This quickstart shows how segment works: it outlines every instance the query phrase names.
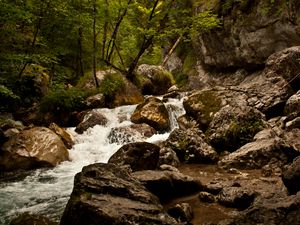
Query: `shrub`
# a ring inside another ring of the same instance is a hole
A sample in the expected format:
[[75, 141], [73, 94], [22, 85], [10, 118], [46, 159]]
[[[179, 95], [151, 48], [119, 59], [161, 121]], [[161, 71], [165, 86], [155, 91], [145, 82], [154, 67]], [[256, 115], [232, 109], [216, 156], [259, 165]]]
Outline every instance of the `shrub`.
[[116, 73], [106, 74], [100, 85], [100, 89], [101, 93], [103, 93], [105, 97], [112, 98], [125, 87], [125, 83], [124, 78], [121, 74]]

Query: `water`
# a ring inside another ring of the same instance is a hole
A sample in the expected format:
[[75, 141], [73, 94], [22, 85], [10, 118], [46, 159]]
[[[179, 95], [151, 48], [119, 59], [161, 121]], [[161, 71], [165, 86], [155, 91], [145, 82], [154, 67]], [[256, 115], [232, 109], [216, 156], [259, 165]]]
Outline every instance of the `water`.
[[[115, 143], [109, 143], [107, 138], [112, 128], [131, 124], [130, 120], [130, 116], [133, 112], [136, 106], [123, 106], [113, 109], [97, 109], [107, 117], [109, 121], [106, 126], [101, 126], [97, 125], [89, 129], [81, 135], [75, 133], [74, 128], [68, 128], [69, 132], [73, 134], [75, 142], [73, 148], [69, 151], [70, 155], [71, 161], [65, 162], [52, 169], [41, 169], [33, 171], [24, 179], [12, 182], [4, 182], [0, 180], [0, 224], [6, 225], [17, 215], [24, 212], [35, 213], [44, 215], [55, 221], [59, 221], [72, 190], [73, 186], [73, 180], [76, 173], [80, 172], [83, 166], [98, 162], [107, 162], [111, 155], [115, 153], [121, 146]], [[177, 127], [176, 118], [184, 113], [182, 105], [182, 100], [174, 100], [167, 101], [165, 104], [169, 111], [171, 130]], [[134, 139], [134, 141], [147, 141], [153, 143], [165, 140], [169, 137], [169, 132], [162, 134], [157, 134], [147, 139], [143, 139], [139, 136]]]

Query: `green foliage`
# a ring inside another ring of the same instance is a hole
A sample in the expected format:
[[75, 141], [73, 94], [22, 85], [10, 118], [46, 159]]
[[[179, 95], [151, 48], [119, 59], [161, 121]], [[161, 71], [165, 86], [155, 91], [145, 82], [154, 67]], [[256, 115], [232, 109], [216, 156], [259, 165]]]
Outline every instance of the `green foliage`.
[[41, 103], [40, 108], [42, 112], [50, 112], [48, 111], [60, 113], [58, 112], [70, 112], [83, 109], [82, 108], [84, 99], [90, 94], [87, 92], [77, 88], [73, 88], [67, 89], [63, 86], [58, 86], [54, 88], [47, 95], [43, 97]]
[[105, 96], [109, 98], [113, 98], [114, 97], [116, 93], [121, 92], [125, 85], [124, 77], [121, 75], [117, 73], [106, 74], [100, 85], [100, 90], [104, 95]]
[[0, 107], [0, 111], [9, 111], [13, 110], [16, 105], [20, 100], [19, 96], [15, 95], [12, 91], [3, 85], [0, 85], [0, 100], [1, 104]]

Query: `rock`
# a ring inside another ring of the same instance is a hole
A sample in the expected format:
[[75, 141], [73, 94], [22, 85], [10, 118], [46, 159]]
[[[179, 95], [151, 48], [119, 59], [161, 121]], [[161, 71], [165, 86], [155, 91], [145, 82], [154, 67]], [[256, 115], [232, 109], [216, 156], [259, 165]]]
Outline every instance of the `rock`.
[[154, 97], [150, 97], [145, 100], [145, 102], [137, 106], [131, 117], [131, 121], [134, 123], [140, 124], [141, 123], [145, 123], [149, 125], [158, 131], [164, 131], [169, 129], [170, 125], [168, 112], [162, 101]]
[[264, 125], [264, 115], [253, 107], [245, 106], [232, 106], [228, 105], [223, 107], [220, 111], [216, 113], [212, 121], [206, 134], [209, 140], [211, 145], [219, 152], [224, 151], [228, 151], [232, 152], [247, 143], [251, 141], [256, 133], [263, 129]]
[[157, 145], [145, 142], [135, 142], [137, 143], [132, 143], [124, 145], [115, 153], [112, 155], [108, 161], [109, 163], [113, 163], [120, 166], [123, 165], [129, 165], [130, 167], [133, 171], [144, 170], [153, 170], [157, 168], [158, 164], [160, 147], [157, 146]]
[[186, 129], [198, 127], [198, 124], [197, 123], [193, 118], [186, 115], [183, 115], [177, 118], [178, 125], [181, 130], [186, 130]]
[[10, 223], [10, 225], [57, 225], [59, 224], [51, 221], [47, 218], [43, 216], [39, 215], [32, 215], [28, 213], [24, 213], [13, 219]]
[[210, 193], [206, 192], [200, 192], [198, 196], [199, 200], [203, 202], [210, 203], [214, 203], [216, 200], [215, 196]]
[[221, 225], [243, 225], [266, 224], [278, 225], [295, 224], [300, 224], [300, 195], [299, 191], [296, 195], [285, 197], [281, 197], [275, 196], [269, 199], [266, 199], [247, 209], [241, 212], [233, 219], [219, 223]]
[[283, 173], [282, 176], [283, 183], [284, 183], [288, 190], [290, 194], [295, 194], [300, 191], [300, 157], [297, 157], [287, 168]]
[[295, 157], [299, 155], [300, 153], [291, 147], [290, 145], [286, 144], [284, 140], [278, 137], [267, 139], [262, 139], [246, 144], [236, 151], [224, 157], [219, 163], [220, 166], [226, 168], [230, 168], [232, 167], [240, 169], [256, 169], [261, 168], [266, 165], [273, 161], [277, 162], [281, 166], [286, 164], [292, 161]]
[[285, 128], [288, 130], [290, 130], [298, 128], [300, 129], [300, 117], [298, 117], [294, 119], [290, 121], [289, 121], [285, 124]]
[[165, 147], [163, 147], [160, 149], [159, 160], [158, 164], [161, 165], [165, 165], [163, 164], [170, 165], [175, 167], [179, 166], [180, 162], [175, 151], [174, 152], [171, 148]]
[[173, 91], [169, 92], [163, 96], [163, 102], [164, 102], [168, 101], [169, 97], [171, 99], [180, 99], [181, 96], [179, 92], [177, 91]]
[[81, 134], [88, 129], [88, 128], [93, 127], [96, 125], [100, 125], [104, 126], [106, 125], [108, 121], [106, 117], [102, 114], [96, 110], [91, 110], [85, 115], [83, 121], [78, 124], [75, 130], [77, 133]]
[[105, 107], [105, 96], [101, 93], [94, 95], [89, 97], [85, 100], [83, 104], [84, 104], [86, 109], [90, 109], [99, 108]]
[[[299, 115], [300, 113], [300, 91], [298, 91], [295, 95], [291, 96], [287, 101], [284, 109], [285, 115]], [[299, 72], [300, 74], [300, 71]]]
[[194, 49], [200, 61], [207, 67], [211, 67], [215, 69], [223, 70], [231, 68], [243, 68], [250, 69], [257, 68], [265, 63], [266, 59], [272, 54], [291, 46], [299, 45], [300, 41], [300, 37], [299, 18], [298, 19], [300, 4], [298, 1], [293, 1], [288, 4], [281, 3], [276, 5], [275, 2], [254, 0], [252, 1], [246, 1], [225, 3], [217, 1], [213, 2], [203, 2], [202, 7], [213, 11], [218, 15], [221, 20], [221, 26], [211, 32], [199, 33], [198, 37], [193, 39]]
[[247, 208], [251, 205], [254, 200], [255, 196], [255, 192], [241, 187], [226, 187], [225, 189], [224, 187], [217, 197], [219, 203], [225, 206], [230, 207], [242, 209], [246, 209]]
[[195, 119], [198, 123], [199, 124], [201, 129], [205, 131], [212, 120], [215, 113], [219, 111], [221, 109], [222, 105], [222, 99], [219, 97], [217, 92], [213, 90], [206, 90], [202, 91], [198, 91], [190, 95], [184, 100], [183, 105], [186, 111], [186, 115], [191, 117]]
[[156, 130], [150, 126], [146, 124], [134, 124], [130, 125], [119, 127], [112, 128], [111, 131], [108, 136], [109, 142], [111, 143], [126, 144], [124, 143], [135, 142], [141, 140], [144, 138], [148, 138], [155, 134]]
[[70, 133], [69, 133], [64, 129], [60, 127], [56, 124], [55, 123], [51, 123], [49, 126], [49, 130], [50, 129], [57, 134], [61, 138], [65, 145], [68, 149], [71, 149], [74, 144], [75, 144]]
[[168, 225], [177, 224], [175, 220], [163, 212], [163, 208], [156, 197], [147, 190], [141, 183], [131, 176], [127, 169], [113, 164], [105, 164], [99, 163], [84, 167], [81, 172], [75, 176], [74, 186], [72, 194], [63, 214], [60, 225], [93, 225], [97, 224], [110, 225], [133, 224], [145, 224]]
[[168, 214], [170, 215], [178, 221], [181, 222], [190, 222], [193, 218], [193, 213], [192, 208], [189, 203], [180, 203], [168, 209]]
[[287, 143], [293, 148], [297, 151], [300, 152], [300, 128], [298, 129], [294, 129], [283, 133], [283, 138], [286, 142]]
[[138, 67], [137, 72], [141, 77], [142, 75], [142, 79], [145, 80], [141, 87], [143, 95], [161, 95], [167, 93], [168, 89], [173, 85], [174, 81], [174, 79], [171, 73], [163, 68], [162, 66], [158, 66], [152, 65], [143, 64]]
[[171, 133], [169, 137], [165, 143], [165, 145], [175, 151], [180, 161], [184, 162], [203, 163], [210, 163], [214, 162], [218, 159], [218, 155], [213, 148], [206, 143], [203, 138], [204, 136], [200, 129], [195, 128], [184, 130], [176, 129]]
[[64, 161], [69, 160], [69, 154], [64, 144], [60, 138], [53, 132], [49, 129], [44, 127], [37, 127], [22, 131], [14, 136], [13, 136], [4, 144], [0, 153], [0, 170], [9, 171], [21, 169], [31, 169], [48, 166], [52, 167]]
[[8, 138], [5, 134], [1, 128], [0, 129], [0, 148], [2, 145], [3, 144], [8, 140]]
[[165, 202], [174, 198], [179, 197], [191, 195], [203, 190], [203, 186], [200, 181], [196, 179], [175, 171], [169, 171], [165, 170], [163, 171], [146, 170], [142, 171], [138, 171], [133, 173], [132, 175], [146, 186], [148, 190], [159, 198], [161, 202]]

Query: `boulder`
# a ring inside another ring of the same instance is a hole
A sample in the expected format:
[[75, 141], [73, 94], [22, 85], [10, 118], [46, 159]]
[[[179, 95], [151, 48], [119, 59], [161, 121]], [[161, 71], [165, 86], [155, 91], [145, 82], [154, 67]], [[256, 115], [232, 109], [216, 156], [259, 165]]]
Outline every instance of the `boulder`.
[[247, 208], [251, 205], [254, 200], [255, 196], [255, 192], [251, 190], [246, 189], [241, 187], [226, 187], [222, 189], [222, 191], [218, 194], [217, 198], [219, 203], [225, 206], [230, 207], [242, 209], [246, 209]]
[[69, 160], [69, 154], [64, 144], [58, 135], [57, 135], [49, 129], [44, 127], [37, 127], [22, 131], [14, 136], [13, 136], [2, 146], [2, 150], [0, 153], [0, 169], [6, 171], [10, 171], [20, 169], [32, 169], [42, 167], [52, 167], [64, 161]]
[[283, 138], [286, 142], [287, 143], [291, 146], [292, 146], [292, 148], [299, 152], [300, 152], [300, 128], [298, 129], [293, 129], [289, 131], [283, 133]]
[[220, 166], [226, 168], [232, 168], [230, 167], [241, 169], [256, 169], [261, 168], [266, 165], [272, 162], [278, 164], [280, 167], [290, 162], [297, 156], [300, 154], [299, 152], [289, 145], [282, 139], [278, 137], [273, 138], [265, 139], [260, 139], [250, 143], [246, 144], [236, 151], [224, 157], [219, 163]]
[[[300, 91], [298, 91], [298, 92], [290, 97], [287, 101], [285, 106], [284, 111], [286, 115], [300, 115]], [[300, 71], [299, 72], [300, 74]]]
[[89, 128], [93, 127], [96, 125], [100, 125], [105, 126], [108, 122], [107, 118], [101, 113], [96, 110], [91, 110], [85, 115], [83, 121], [80, 122], [77, 126], [75, 130], [77, 133], [81, 134]]
[[177, 122], [179, 127], [181, 130], [185, 130], [191, 128], [198, 127], [197, 121], [192, 118], [192, 117], [186, 115], [186, 114], [181, 116], [180, 115], [177, 119]]
[[164, 145], [170, 148], [175, 151], [180, 161], [184, 162], [203, 163], [211, 163], [217, 161], [218, 155], [215, 150], [204, 141], [204, 136], [202, 132], [197, 128], [193, 128], [185, 130], [181, 130], [177, 128], [171, 133], [169, 137], [166, 141]]
[[158, 198], [152, 194], [137, 180], [131, 176], [128, 170], [124, 167], [111, 164], [105, 164], [99, 163], [84, 167], [81, 172], [76, 175], [75, 178], [73, 191], [63, 214], [60, 225], [93, 225], [97, 224], [108, 225], [141, 224], [169, 225], [178, 224], [173, 218], [163, 212], [163, 208], [159, 202]]
[[170, 165], [175, 167], [179, 166], [180, 162], [175, 151], [168, 147], [163, 147], [160, 149], [159, 160], [158, 165]]
[[122, 146], [117, 152], [112, 155], [108, 161], [109, 163], [113, 163], [119, 166], [124, 165], [128, 165], [133, 171], [144, 170], [152, 170], [157, 168], [159, 159], [159, 153], [160, 149], [157, 145], [145, 142], [138, 142], [134, 143], [130, 143]]
[[174, 206], [168, 209], [168, 214], [170, 215], [178, 221], [181, 222], [190, 222], [193, 218], [193, 213], [192, 208], [189, 203], [179, 203]]
[[70, 133], [69, 133], [64, 129], [60, 127], [56, 124], [55, 123], [51, 123], [49, 126], [49, 130], [50, 129], [57, 134], [61, 138], [65, 145], [68, 149], [71, 149], [74, 144], [75, 144]]
[[237, 106], [225, 105], [220, 111], [216, 113], [206, 133], [210, 143], [218, 152], [225, 151], [233, 152], [234, 151], [245, 144], [253, 140], [254, 135], [258, 132], [263, 129], [264, 125], [264, 120], [265, 118], [263, 114], [253, 107], [236, 105]]
[[216, 201], [216, 197], [212, 194], [207, 192], [202, 191], [204, 192], [200, 192], [198, 196], [198, 197], [201, 202], [210, 203], [214, 203]]
[[138, 105], [133, 113], [131, 117], [131, 121], [134, 123], [140, 124], [141, 123], [145, 123], [149, 125], [158, 131], [164, 131], [169, 129], [170, 125], [168, 112], [165, 106], [162, 101], [154, 97], [148, 97], [144, 102], [144, 103]]
[[112, 128], [111, 131], [108, 136], [109, 142], [112, 143], [125, 144], [130, 142], [134, 142], [142, 140], [144, 138], [148, 138], [155, 134], [156, 130], [150, 126], [146, 124], [142, 123], [144, 124], [133, 124], [125, 126]]
[[13, 219], [10, 223], [10, 225], [57, 225], [59, 224], [51, 221], [46, 217], [39, 215], [32, 215], [28, 213], [24, 213]]
[[89, 97], [86, 99], [85, 100], [83, 104], [84, 104], [85, 108], [89, 109], [100, 108], [105, 107], [105, 96], [101, 93], [94, 95]]
[[300, 157], [297, 157], [287, 168], [284, 172], [283, 171], [282, 178], [283, 182], [287, 188], [289, 192], [289, 193], [294, 194], [300, 191]]
[[296, 118], [292, 120], [287, 122], [285, 125], [286, 130], [300, 129], [300, 117], [296, 117]]
[[222, 105], [222, 100], [219, 96], [217, 91], [211, 90], [205, 90], [201, 91], [197, 91], [188, 96], [183, 102], [183, 105], [185, 109], [186, 113], [186, 115], [191, 117], [197, 121], [200, 126], [201, 129], [205, 131], [209, 125], [212, 120], [214, 115], [221, 109]]
[[253, 206], [241, 212], [233, 219], [228, 220], [220, 222], [219, 225], [243, 225], [266, 224], [278, 225], [295, 224], [300, 224], [300, 195], [299, 191], [296, 195], [284, 197], [273, 196], [272, 198], [266, 199], [263, 201], [259, 202]]
[[141, 85], [141, 89], [143, 94], [146, 95], [161, 95], [167, 93], [168, 89], [173, 85], [174, 81], [173, 75], [168, 71], [161, 66], [143, 64], [138, 67], [137, 72], [138, 76], [141, 76], [140, 80], [142, 80]]
[[159, 198], [161, 202], [165, 202], [174, 198], [179, 197], [191, 195], [203, 190], [203, 185], [199, 180], [183, 174], [179, 172], [166, 170], [162, 171], [155, 170], [146, 170], [142, 171], [138, 171], [133, 173], [132, 175], [146, 186], [148, 190]]

